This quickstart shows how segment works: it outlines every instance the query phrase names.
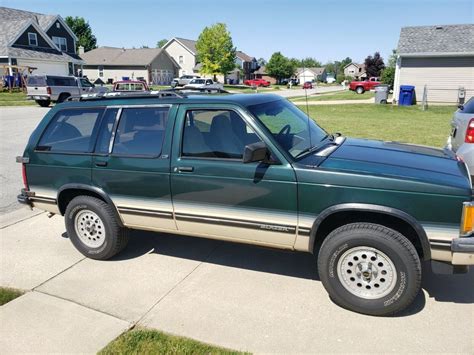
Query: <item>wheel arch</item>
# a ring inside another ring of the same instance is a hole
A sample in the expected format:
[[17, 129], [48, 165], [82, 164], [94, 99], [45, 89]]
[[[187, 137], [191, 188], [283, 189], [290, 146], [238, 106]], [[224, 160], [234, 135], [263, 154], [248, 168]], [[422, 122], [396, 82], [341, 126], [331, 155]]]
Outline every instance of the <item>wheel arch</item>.
[[113, 206], [114, 214], [121, 228], [124, 226], [121, 218], [115, 205], [112, 200], [103, 190], [98, 187], [87, 185], [86, 184], [70, 183], [62, 186], [58, 191], [57, 196], [57, 200], [58, 208], [61, 214], [64, 215], [68, 204], [72, 199], [78, 196], [92, 196], [98, 198], [102, 200], [109, 205]]
[[312, 254], [316, 254], [323, 241], [331, 231], [345, 224], [359, 222], [368, 222], [377, 223], [393, 229], [399, 232], [407, 238], [415, 247], [419, 255], [422, 260], [431, 260], [431, 251], [429, 241], [425, 231], [421, 225], [414, 217], [403, 211], [390, 207], [370, 204], [352, 203], [331, 206], [318, 215], [313, 224], [310, 235], [310, 246]]

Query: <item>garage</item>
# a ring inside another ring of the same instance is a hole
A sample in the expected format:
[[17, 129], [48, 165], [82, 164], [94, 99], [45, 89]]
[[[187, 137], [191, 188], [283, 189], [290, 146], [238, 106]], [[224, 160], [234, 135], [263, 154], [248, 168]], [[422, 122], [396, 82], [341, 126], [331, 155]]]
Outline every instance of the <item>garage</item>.
[[69, 75], [68, 62], [46, 62], [35, 60], [18, 59], [18, 66], [28, 66], [38, 68], [32, 73], [36, 75], [42, 74], [55, 75]]
[[426, 97], [428, 102], [439, 103], [459, 103], [459, 96], [465, 95], [466, 100], [474, 94], [474, 41], [472, 41], [472, 33], [474, 33], [474, 25], [449, 25], [402, 27], [397, 50], [398, 55], [395, 75], [394, 90], [394, 99], [398, 101], [400, 85], [415, 85], [415, 94], [417, 102], [422, 101], [426, 87]]

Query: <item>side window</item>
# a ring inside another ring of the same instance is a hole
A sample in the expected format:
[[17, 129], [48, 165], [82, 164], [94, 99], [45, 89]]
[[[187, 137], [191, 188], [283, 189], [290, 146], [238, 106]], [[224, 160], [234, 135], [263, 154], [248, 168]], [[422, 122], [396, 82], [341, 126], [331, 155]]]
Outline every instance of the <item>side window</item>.
[[116, 118], [116, 116], [118, 111], [117, 107], [113, 109], [107, 109], [102, 120], [100, 130], [98, 136], [95, 152], [99, 154], [105, 154], [109, 153], [109, 146], [112, 132]]
[[168, 118], [168, 114], [169, 108], [165, 107], [151, 107], [149, 108], [129, 108], [123, 109], [115, 137], [113, 150], [112, 153], [118, 155], [126, 155], [150, 157], [156, 157], [160, 155], [164, 138], [164, 134]]
[[184, 126], [182, 144], [182, 157], [189, 157], [219, 158], [230, 159], [242, 159], [245, 145], [261, 141], [255, 133], [235, 111], [221, 110], [193, 110], [187, 112]]
[[42, 136], [36, 149], [43, 151], [52, 151], [71, 152], [84, 153], [91, 152], [93, 148], [95, 135], [100, 117], [104, 109], [66, 109], [58, 112], [51, 121]]
[[81, 85], [83, 87], [92, 87], [92, 85], [88, 80], [84, 79], [80, 79]]

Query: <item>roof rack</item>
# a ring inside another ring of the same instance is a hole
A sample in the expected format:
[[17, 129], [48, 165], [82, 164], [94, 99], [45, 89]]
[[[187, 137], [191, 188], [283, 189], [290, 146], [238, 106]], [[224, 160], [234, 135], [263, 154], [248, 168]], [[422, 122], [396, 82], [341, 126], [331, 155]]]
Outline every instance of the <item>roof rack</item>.
[[217, 87], [211, 88], [194, 88], [190, 89], [180, 88], [173, 88], [156, 91], [136, 92], [104, 92], [89, 94], [85, 94], [77, 96], [71, 96], [67, 98], [67, 101], [88, 101], [109, 99], [132, 98], [138, 99], [145, 98], [168, 98], [172, 97], [177, 98], [186, 98], [190, 94], [194, 94], [199, 93], [203, 94], [222, 93], [229, 93], [225, 90]]

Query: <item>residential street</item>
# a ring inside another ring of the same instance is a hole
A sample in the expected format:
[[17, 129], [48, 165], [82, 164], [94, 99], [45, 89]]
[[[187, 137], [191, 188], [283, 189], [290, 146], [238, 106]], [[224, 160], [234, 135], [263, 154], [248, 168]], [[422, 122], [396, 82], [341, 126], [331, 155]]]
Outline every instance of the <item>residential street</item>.
[[423, 290], [405, 313], [393, 318], [369, 317], [344, 310], [332, 303], [318, 278], [314, 257], [310, 255], [181, 236], [134, 231], [127, 250], [109, 261], [96, 261], [85, 258], [73, 247], [66, 235], [62, 216], [47, 218], [46, 214], [20, 207], [16, 202], [16, 195], [22, 186], [21, 171], [13, 159], [21, 153], [31, 132], [47, 110], [38, 107], [0, 108], [2, 179], [0, 242], [0, 285], [30, 291], [0, 308], [0, 347], [4, 353], [32, 352], [71, 352], [94, 353], [124, 331], [136, 324], [238, 350], [269, 353], [346, 352], [382, 353], [419, 352], [472, 353], [474, 349], [474, 271], [461, 275], [435, 275], [425, 267]]

